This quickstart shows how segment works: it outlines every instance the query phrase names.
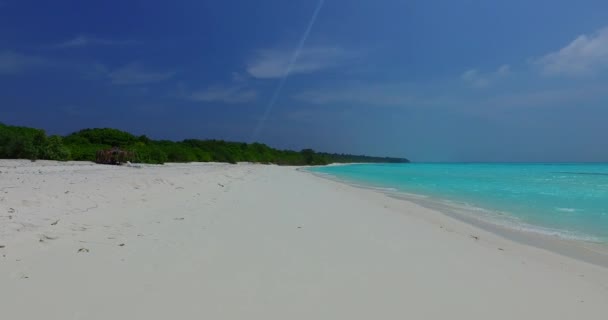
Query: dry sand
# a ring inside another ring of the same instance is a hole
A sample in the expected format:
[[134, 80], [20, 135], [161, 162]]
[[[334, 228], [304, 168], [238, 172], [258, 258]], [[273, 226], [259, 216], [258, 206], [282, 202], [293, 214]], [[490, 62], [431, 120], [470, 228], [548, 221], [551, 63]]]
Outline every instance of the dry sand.
[[149, 166], [141, 168], [102, 166], [76, 162], [64, 163], [1, 160], [0, 165], [0, 319], [397, 319], [608, 319], [608, 269], [506, 239], [418, 205], [369, 190], [358, 189], [286, 167], [256, 165], [196, 164]]

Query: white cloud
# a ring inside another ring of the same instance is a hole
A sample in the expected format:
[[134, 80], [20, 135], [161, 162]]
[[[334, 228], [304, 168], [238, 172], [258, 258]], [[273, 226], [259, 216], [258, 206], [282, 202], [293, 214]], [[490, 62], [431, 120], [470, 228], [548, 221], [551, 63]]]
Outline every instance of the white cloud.
[[250, 102], [256, 100], [257, 96], [257, 91], [251, 88], [249, 84], [249, 76], [236, 72], [232, 72], [230, 75], [232, 85], [214, 85], [200, 90], [190, 91], [186, 90], [183, 84], [179, 86], [179, 91], [178, 96], [188, 100], [202, 102], [217, 102], [229, 104], [238, 104]]
[[61, 48], [72, 48], [90, 46], [100, 46], [123, 45], [129, 45], [137, 43], [130, 40], [114, 40], [97, 38], [84, 35], [79, 35], [67, 41], [58, 44], [54, 47]]
[[471, 84], [472, 86], [477, 87], [485, 87], [489, 85], [489, 80], [482, 76], [477, 69], [471, 69], [464, 72], [461, 77], [462, 79], [463, 80]]
[[590, 35], [580, 35], [566, 46], [555, 52], [550, 53], [541, 58], [533, 62], [541, 67], [543, 74], [548, 75], [572, 75], [576, 76], [592, 74], [597, 71], [608, 68], [608, 26]]
[[326, 89], [310, 90], [294, 95], [293, 98], [315, 104], [361, 104], [371, 106], [412, 106], [416, 105], [420, 106], [427, 103], [414, 94], [410, 84], [377, 84], [375, 85], [358, 85], [347, 87]]
[[171, 78], [175, 75], [176, 71], [155, 71], [147, 70], [137, 63], [133, 63], [121, 68], [108, 72], [106, 69], [97, 67], [100, 72], [106, 72], [107, 77], [111, 80], [112, 84], [121, 85], [134, 85], [152, 83], [160, 82]]
[[[289, 71], [290, 74], [305, 74], [310, 73], [335, 66], [341, 63], [351, 55], [339, 47], [310, 47], [302, 49], [298, 56], [296, 61]], [[256, 56], [247, 66], [247, 71], [252, 77], [265, 79], [268, 78], [279, 78], [284, 76], [287, 72], [293, 56], [292, 50], [264, 49], [257, 52]]]
[[608, 96], [607, 83], [595, 83], [597, 84], [573, 86], [560, 88], [553, 88], [541, 90], [532, 90], [525, 92], [514, 92], [503, 95], [496, 95], [484, 100], [480, 100], [480, 105], [487, 106], [494, 108], [516, 108], [521, 107], [530, 108], [566, 106], [576, 106], [581, 103], [594, 101], [605, 100]]
[[501, 78], [505, 77], [510, 74], [510, 65], [502, 65], [496, 70], [492, 72], [487, 73], [483, 73], [476, 69], [471, 69], [466, 71], [461, 75], [461, 79], [473, 87], [478, 88], [483, 88], [487, 87], [497, 80]]
[[183, 95], [187, 99], [195, 101], [210, 102], [221, 102], [231, 104], [235, 104], [249, 102], [255, 100], [257, 96], [257, 92], [251, 89], [247, 89], [241, 86], [223, 87], [225, 86], [214, 86], [203, 90], [193, 92], [189, 94]]
[[498, 68], [498, 69], [495, 73], [496, 75], [501, 76], [505, 76], [509, 74], [510, 74], [510, 66], [508, 65], [503, 65]]
[[234, 83], [243, 83], [247, 81], [248, 79], [247, 75], [244, 75], [240, 73], [236, 72], [232, 72], [231, 74], [231, 78]]
[[0, 52], [0, 74], [17, 74], [27, 70], [31, 68], [45, 65], [47, 62], [45, 59], [38, 57], [26, 55], [10, 51]]

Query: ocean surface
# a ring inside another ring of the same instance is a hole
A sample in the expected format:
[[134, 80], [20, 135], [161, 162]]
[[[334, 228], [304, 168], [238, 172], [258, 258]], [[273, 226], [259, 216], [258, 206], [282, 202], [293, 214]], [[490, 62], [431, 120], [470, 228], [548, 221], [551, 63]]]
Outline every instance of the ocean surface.
[[455, 164], [437, 164], [412, 163], [408, 164], [361, 164], [314, 167], [310, 171], [352, 183], [391, 192], [422, 196], [424, 200], [440, 203], [456, 210], [464, 211], [484, 221], [524, 231], [540, 233], [568, 239], [574, 239], [608, 244], [608, 164], [499, 164], [495, 163]]

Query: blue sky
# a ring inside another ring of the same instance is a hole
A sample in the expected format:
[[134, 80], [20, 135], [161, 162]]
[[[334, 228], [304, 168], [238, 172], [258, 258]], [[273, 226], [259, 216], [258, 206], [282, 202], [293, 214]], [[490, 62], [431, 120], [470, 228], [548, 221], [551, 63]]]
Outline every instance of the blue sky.
[[47, 132], [65, 134], [85, 127], [114, 127], [160, 139], [211, 138], [245, 141], [255, 139], [275, 147], [410, 157], [416, 161], [608, 161], [608, 1], [357, 1], [353, 0], [231, 1], [62, 1], [0, 0], [0, 122], [44, 128]]

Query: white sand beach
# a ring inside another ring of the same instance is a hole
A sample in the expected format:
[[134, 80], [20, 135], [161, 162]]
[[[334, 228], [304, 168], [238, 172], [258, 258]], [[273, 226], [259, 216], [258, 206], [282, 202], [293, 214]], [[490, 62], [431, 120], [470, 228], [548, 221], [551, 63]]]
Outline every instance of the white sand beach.
[[520, 244], [413, 203], [325, 179], [288, 167], [246, 164], [172, 164], [139, 168], [95, 165], [83, 162], [69, 162], [0, 160], [0, 319], [29, 319], [397, 319], [608, 319], [608, 269], [535, 247]]

